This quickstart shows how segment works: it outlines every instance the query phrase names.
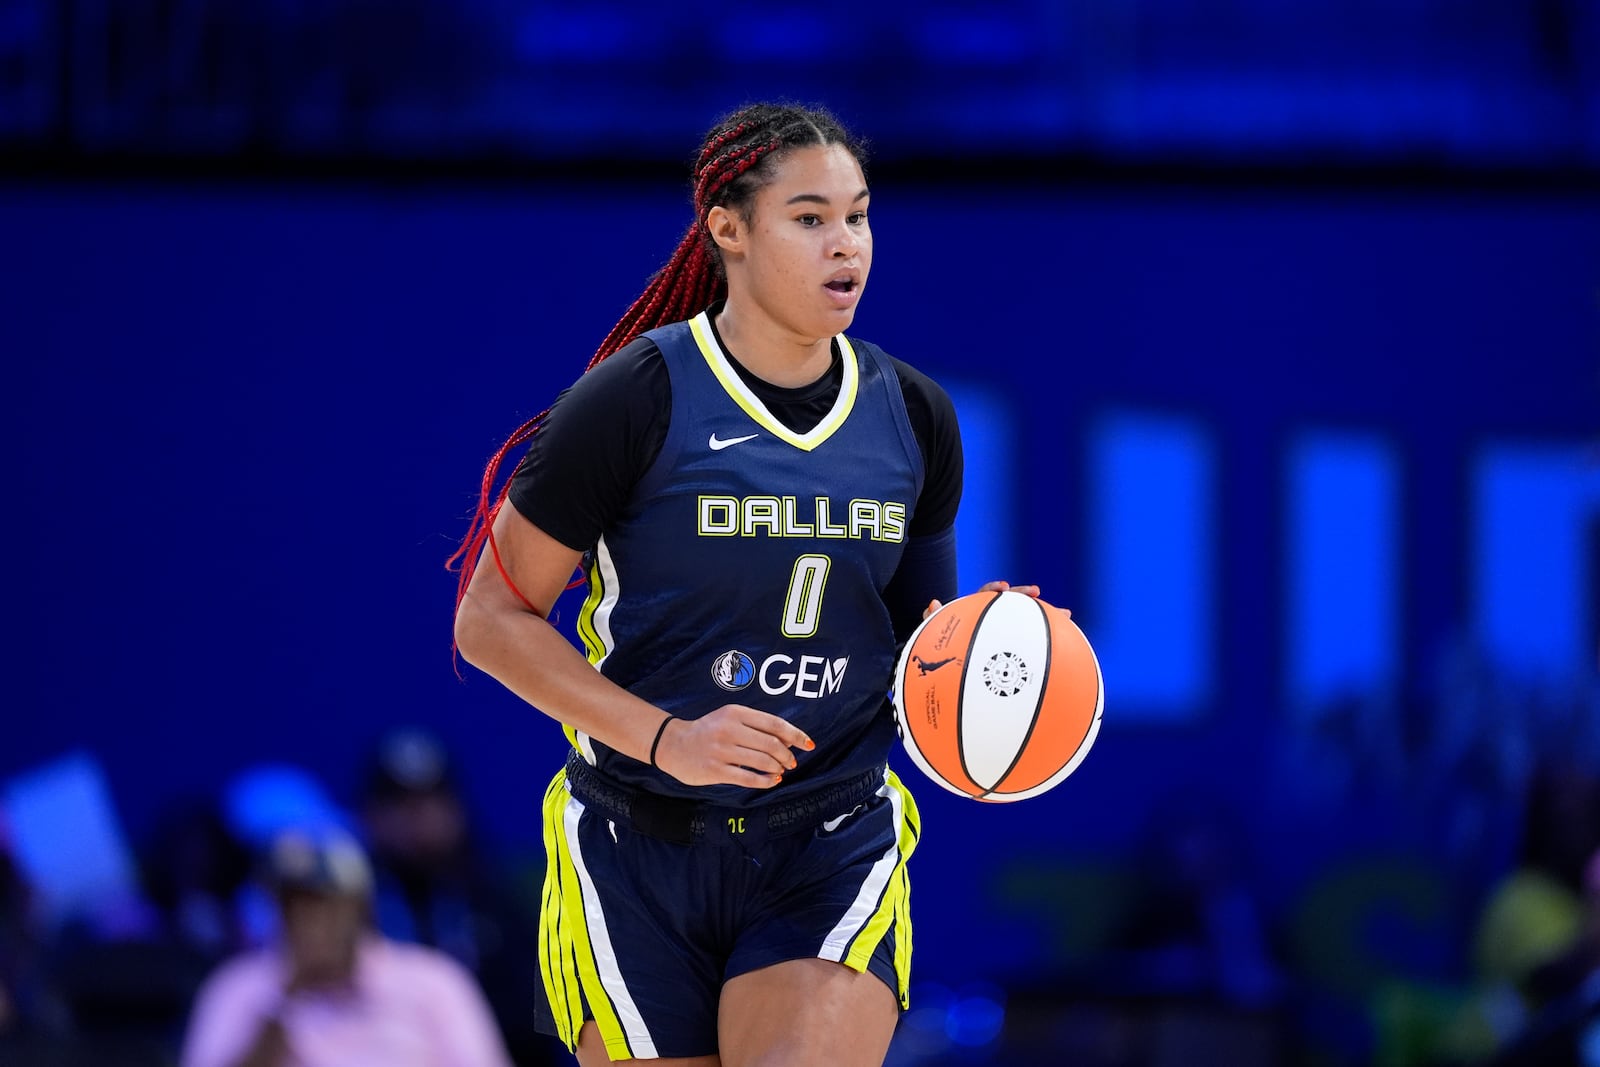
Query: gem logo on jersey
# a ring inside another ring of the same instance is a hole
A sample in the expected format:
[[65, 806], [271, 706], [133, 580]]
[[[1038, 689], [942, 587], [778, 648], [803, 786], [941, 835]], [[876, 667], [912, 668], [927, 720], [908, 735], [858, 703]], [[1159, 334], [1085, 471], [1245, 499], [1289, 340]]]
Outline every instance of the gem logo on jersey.
[[830, 660], [820, 656], [802, 655], [797, 658], [780, 653], [766, 657], [757, 675], [761, 689], [769, 695], [783, 695], [791, 692], [798, 697], [816, 699], [838, 693], [841, 689], [844, 675], [849, 661], [848, 657], [840, 657]]
[[755, 666], [753, 660], [741, 651], [729, 650], [718, 657], [713, 663], [711, 670], [713, 680], [722, 688], [729, 691], [738, 691], [748, 686], [755, 679]]
[[751, 657], [738, 650], [731, 650], [716, 657], [711, 668], [711, 676], [718, 686], [730, 692], [742, 690], [756, 680], [764, 693], [775, 696], [789, 694], [808, 699], [818, 699], [840, 692], [849, 660], [848, 656], [832, 659], [811, 655], [795, 657], [781, 653], [766, 656], [758, 670]]

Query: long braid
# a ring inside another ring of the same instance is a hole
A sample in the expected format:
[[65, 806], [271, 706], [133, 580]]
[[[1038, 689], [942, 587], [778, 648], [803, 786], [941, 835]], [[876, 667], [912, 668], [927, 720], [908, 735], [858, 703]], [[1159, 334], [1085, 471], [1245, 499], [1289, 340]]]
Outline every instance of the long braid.
[[[757, 104], [738, 110], [714, 127], [698, 152], [694, 169], [693, 201], [695, 219], [668, 260], [608, 334], [586, 366], [585, 373], [650, 329], [691, 318], [727, 295], [720, 254], [705, 228], [709, 209], [719, 205], [748, 214], [749, 203], [766, 179], [762, 164], [790, 147], [842, 143], [861, 161], [863, 149], [827, 111], [786, 105]], [[547, 408], [521, 425], [490, 458], [483, 474], [477, 506], [462, 543], [446, 562], [447, 569], [459, 568], [456, 608], [458, 612], [486, 544], [506, 584], [530, 610], [538, 611], [512, 581], [501, 560], [491, 527], [509, 492], [509, 479], [496, 488], [505, 457], [537, 433], [551, 410]]]

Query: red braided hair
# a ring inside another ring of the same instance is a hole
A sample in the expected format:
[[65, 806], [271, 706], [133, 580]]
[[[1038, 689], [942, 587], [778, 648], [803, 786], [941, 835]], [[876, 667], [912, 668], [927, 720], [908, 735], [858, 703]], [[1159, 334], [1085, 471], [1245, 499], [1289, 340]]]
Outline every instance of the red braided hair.
[[[711, 130], [697, 155], [693, 176], [694, 220], [669, 259], [608, 334], [586, 366], [585, 373], [647, 331], [692, 317], [726, 296], [726, 281], [719, 250], [709, 237], [705, 222], [711, 207], [723, 206], [749, 216], [749, 203], [768, 178], [770, 167], [762, 165], [787, 149], [809, 145], [843, 144], [864, 164], [864, 148], [826, 110], [788, 105], [756, 104], [734, 111]], [[509, 479], [497, 487], [504, 459], [536, 434], [550, 412], [548, 407], [518, 427], [487, 462], [480, 484], [478, 502], [464, 539], [446, 563], [448, 569], [460, 568], [455, 605], [458, 612], [486, 544], [504, 581], [529, 610], [538, 611], [512, 581], [501, 560], [491, 527], [509, 492]]]

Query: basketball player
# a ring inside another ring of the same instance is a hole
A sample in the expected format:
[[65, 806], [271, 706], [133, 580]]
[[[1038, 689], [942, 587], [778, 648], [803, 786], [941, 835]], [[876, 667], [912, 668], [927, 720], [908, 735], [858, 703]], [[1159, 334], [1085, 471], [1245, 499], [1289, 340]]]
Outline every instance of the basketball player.
[[[455, 635], [462, 656], [565, 725], [573, 752], [545, 795], [544, 830], [548, 861], [540, 941], [544, 1022], [588, 1066], [629, 1057], [687, 1064], [881, 1064], [906, 996], [911, 948], [906, 863], [920, 832], [916, 803], [885, 764], [895, 732], [886, 694], [898, 643], [955, 588], [954, 528], [963, 464], [953, 405], [935, 382], [866, 341], [846, 337], [873, 263], [868, 190], [856, 141], [825, 111], [758, 104], [733, 113], [708, 133], [694, 169], [694, 222], [670, 260], [605, 340], [584, 376], [506, 442], [485, 473], [481, 506], [463, 547]], [[580, 562], [591, 586], [578, 621], [587, 661], [545, 619]], [[490, 501], [502, 458], [524, 441], [531, 444], [505, 491]]]

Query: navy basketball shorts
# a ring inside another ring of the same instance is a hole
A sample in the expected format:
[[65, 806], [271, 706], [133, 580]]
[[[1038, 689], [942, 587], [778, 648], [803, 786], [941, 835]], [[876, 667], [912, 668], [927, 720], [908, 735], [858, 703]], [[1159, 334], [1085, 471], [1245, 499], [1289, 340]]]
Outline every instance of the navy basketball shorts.
[[688, 818], [664, 831], [625, 806], [627, 794], [592, 790], [582, 763], [554, 778], [545, 796], [543, 829], [547, 860], [539, 934], [542, 993], [537, 1009], [538, 1027], [574, 1048], [585, 1020], [594, 1019], [611, 1059], [703, 1056], [718, 1052], [717, 1008], [723, 983], [741, 974], [793, 959], [822, 958], [880, 977], [906, 1008], [911, 949], [907, 860], [916, 845], [921, 825], [914, 799], [891, 770], [872, 772], [853, 798], [834, 792], [786, 811], [782, 801], [746, 810], [680, 804]]

